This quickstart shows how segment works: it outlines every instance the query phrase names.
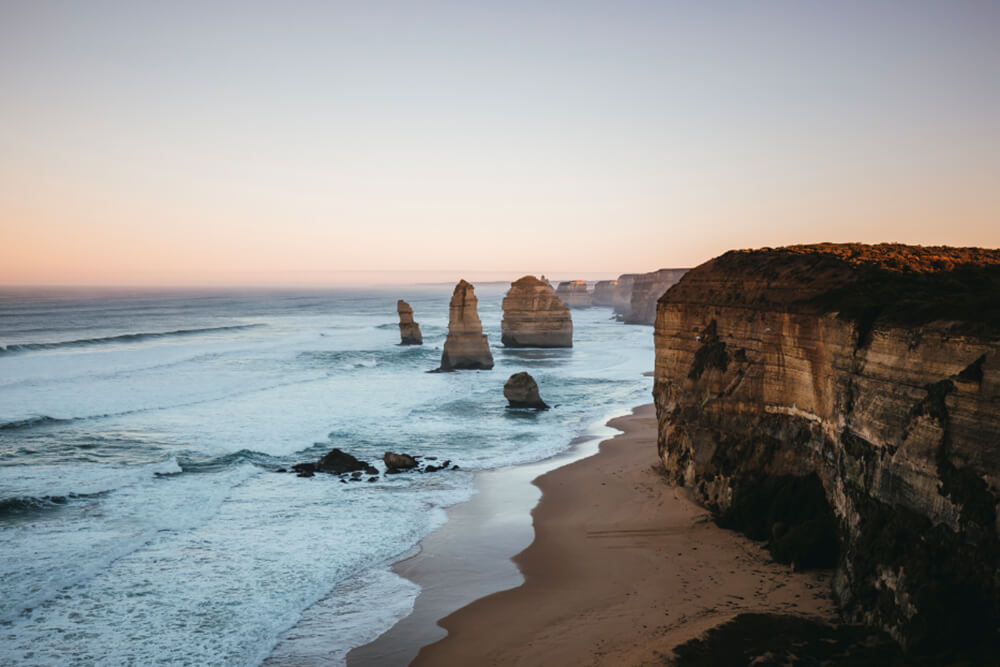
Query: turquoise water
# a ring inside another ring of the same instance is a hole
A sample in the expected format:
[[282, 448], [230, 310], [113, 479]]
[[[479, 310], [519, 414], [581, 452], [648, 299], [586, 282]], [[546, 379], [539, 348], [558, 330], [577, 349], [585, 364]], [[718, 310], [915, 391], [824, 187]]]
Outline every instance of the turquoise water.
[[[0, 636], [0, 664], [259, 664], [314, 603], [330, 608], [332, 655], [338, 657], [373, 638], [409, 611], [418, 590], [388, 568], [444, 520], [443, 508], [471, 497], [475, 471], [537, 461], [564, 450], [575, 436], [649, 398], [653, 357], [651, 329], [617, 324], [605, 308], [574, 311], [574, 348], [565, 350], [506, 350], [500, 347], [500, 302], [508, 285], [486, 284], [475, 290], [496, 363], [494, 371], [435, 374], [446, 330], [451, 285], [309, 291], [0, 292]], [[461, 470], [380, 477], [377, 482], [345, 483], [328, 474], [306, 479], [273, 470], [317, 458], [335, 446], [382, 467], [381, 456], [389, 450], [449, 459]], [[553, 410], [540, 413], [506, 410], [501, 388], [510, 373], [530, 371]], [[423, 331], [425, 346], [399, 347], [395, 299], [409, 300]]]

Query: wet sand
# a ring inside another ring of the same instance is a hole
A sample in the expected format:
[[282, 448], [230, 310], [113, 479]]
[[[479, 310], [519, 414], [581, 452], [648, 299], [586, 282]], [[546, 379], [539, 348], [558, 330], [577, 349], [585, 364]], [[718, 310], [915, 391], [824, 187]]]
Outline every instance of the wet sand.
[[412, 614], [371, 644], [350, 652], [348, 665], [413, 665], [440, 667], [475, 665], [629, 665], [662, 664], [672, 648], [744, 612], [796, 614], [836, 622], [827, 573], [798, 573], [772, 562], [760, 544], [716, 527], [705, 510], [694, 504], [685, 490], [666, 484], [656, 454], [656, 420], [652, 404], [607, 423], [622, 433], [601, 443], [595, 456], [593, 443], [537, 465], [484, 473], [478, 483], [480, 493], [469, 502], [449, 509], [449, 524], [423, 541], [420, 554], [393, 568], [423, 587]]
[[632, 415], [608, 422], [624, 433], [602, 443], [599, 454], [546, 473], [535, 481], [543, 496], [533, 512], [535, 540], [514, 559], [526, 579], [521, 586], [482, 598], [439, 621], [449, 636], [422, 649], [414, 665], [624, 665], [661, 664], [673, 647], [744, 611], [800, 614], [835, 621], [827, 573], [794, 573], [787, 567], [771, 562], [761, 545], [713, 525], [706, 511], [692, 503], [684, 490], [666, 485], [657, 464], [653, 405], [638, 407]]

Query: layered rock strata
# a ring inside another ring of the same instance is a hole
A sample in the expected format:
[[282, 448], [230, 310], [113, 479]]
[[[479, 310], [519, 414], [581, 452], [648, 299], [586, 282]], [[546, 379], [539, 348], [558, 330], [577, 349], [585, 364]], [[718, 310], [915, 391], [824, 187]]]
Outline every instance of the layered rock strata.
[[524, 276], [513, 283], [502, 301], [503, 317], [501, 324], [502, 342], [505, 347], [572, 347], [573, 324], [569, 308], [558, 298], [549, 283], [531, 276]]
[[678, 282], [689, 269], [661, 269], [656, 271], [637, 275], [631, 288], [629, 309], [623, 316], [624, 322], [630, 324], [643, 324], [650, 325], [654, 324], [657, 312], [657, 301], [668, 289]]
[[617, 280], [604, 280], [596, 282], [592, 295], [592, 302], [594, 306], [611, 307], [614, 305], [614, 299], [618, 282]]
[[461, 370], [488, 370], [493, 369], [494, 363], [486, 335], [482, 333], [482, 326], [477, 310], [477, 301], [473, 285], [462, 279], [455, 287], [449, 309], [449, 328], [442, 355], [440, 371]]
[[612, 304], [613, 311], [618, 320], [623, 320], [629, 315], [631, 308], [632, 289], [636, 278], [638, 274], [623, 274], [617, 279]]
[[397, 310], [399, 317], [399, 324], [401, 340], [401, 345], [422, 345], [422, 335], [418, 324], [413, 320], [413, 310], [407, 302], [402, 300], [397, 300]]
[[555, 294], [570, 308], [588, 308], [592, 306], [592, 298], [587, 289], [586, 281], [580, 280], [560, 282]]
[[519, 372], [510, 376], [504, 387], [504, 395], [511, 408], [527, 408], [543, 410], [549, 407], [540, 396], [537, 384], [533, 377], [526, 372]]
[[[885, 628], [912, 652], [935, 653], [953, 646], [996, 642], [1000, 613], [1000, 514], [1000, 250], [824, 244], [728, 253], [691, 271], [659, 300], [655, 328], [656, 361], [654, 393], [658, 420], [658, 451], [671, 480], [692, 488], [697, 498], [721, 515], [753, 528], [775, 548], [788, 548], [789, 558], [825, 550], [836, 564], [834, 593], [846, 618]], [[819, 501], [804, 513], [798, 499], [807, 497], [819, 488]], [[792, 523], [777, 520], [774, 510], [797, 515]]]

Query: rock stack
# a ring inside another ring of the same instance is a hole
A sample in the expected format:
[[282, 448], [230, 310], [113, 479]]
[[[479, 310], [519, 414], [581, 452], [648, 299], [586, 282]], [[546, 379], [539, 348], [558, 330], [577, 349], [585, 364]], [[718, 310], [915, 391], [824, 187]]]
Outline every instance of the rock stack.
[[630, 312], [625, 316], [624, 321], [629, 324], [654, 324], [657, 311], [657, 302], [669, 288], [676, 284], [689, 269], [661, 269], [656, 271], [637, 276], [632, 288]]
[[592, 306], [592, 298], [588, 291], [586, 282], [582, 280], [560, 282], [555, 294], [570, 308], [588, 308]]
[[596, 282], [592, 296], [592, 302], [594, 306], [600, 306], [609, 307], [613, 306], [617, 284], [617, 280], [605, 280]]
[[450, 303], [449, 328], [442, 355], [440, 371], [461, 370], [489, 370], [493, 368], [494, 362], [489, 347], [487, 336], [482, 333], [482, 325], [477, 312], [477, 299], [474, 293], [474, 286], [462, 279], [456, 286]]
[[422, 335], [418, 324], [413, 319], [413, 310], [407, 302], [402, 300], [397, 300], [397, 310], [399, 317], [399, 324], [401, 339], [401, 345], [422, 345]]
[[510, 376], [504, 387], [504, 395], [512, 408], [527, 408], [543, 410], [549, 407], [540, 397], [537, 384], [531, 375], [526, 372], [520, 372]]
[[628, 317], [631, 311], [631, 307], [632, 289], [636, 278], [638, 274], [622, 274], [617, 280], [612, 303], [613, 311], [619, 321], [621, 321]]
[[513, 283], [502, 303], [503, 319], [501, 324], [502, 342], [505, 347], [572, 347], [572, 319], [569, 309], [557, 296], [549, 283], [531, 276], [524, 276]]

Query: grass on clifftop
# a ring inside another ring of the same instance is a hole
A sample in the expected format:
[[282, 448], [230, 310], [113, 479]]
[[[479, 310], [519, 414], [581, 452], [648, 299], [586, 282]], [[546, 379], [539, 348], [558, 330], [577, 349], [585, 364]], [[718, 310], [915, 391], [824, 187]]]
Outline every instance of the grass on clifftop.
[[714, 260], [715, 267], [734, 272], [751, 272], [768, 280], [802, 280], [809, 283], [808, 296], [796, 305], [817, 307], [823, 312], [837, 312], [839, 316], [869, 326], [877, 320], [912, 327], [939, 319], [970, 324], [975, 333], [1000, 333], [1000, 250], [938, 246], [912, 246], [900, 244], [822, 244], [731, 251]]

